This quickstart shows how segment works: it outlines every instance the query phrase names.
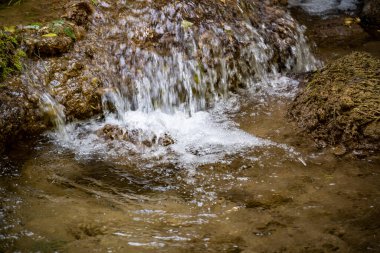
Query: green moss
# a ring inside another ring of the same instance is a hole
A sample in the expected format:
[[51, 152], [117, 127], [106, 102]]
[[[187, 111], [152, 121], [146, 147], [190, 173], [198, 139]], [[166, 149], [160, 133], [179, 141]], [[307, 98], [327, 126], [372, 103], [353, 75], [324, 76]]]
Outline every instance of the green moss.
[[64, 20], [54, 20], [48, 24], [49, 31], [58, 35], [61, 35], [69, 37], [73, 40], [74, 40], [75, 42], [76, 38], [72, 24]]
[[18, 48], [19, 46], [16, 38], [0, 30], [0, 81], [2, 81], [10, 75], [18, 72], [22, 70], [22, 64], [21, 59], [26, 56], [25, 52]]

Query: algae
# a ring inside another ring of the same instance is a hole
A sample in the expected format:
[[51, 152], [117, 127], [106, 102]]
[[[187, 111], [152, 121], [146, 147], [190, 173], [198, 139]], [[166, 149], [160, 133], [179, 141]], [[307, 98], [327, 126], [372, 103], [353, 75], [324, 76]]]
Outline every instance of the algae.
[[302, 128], [309, 132], [321, 145], [343, 145], [350, 150], [369, 151], [379, 150], [380, 132], [372, 130], [380, 128], [380, 60], [367, 53], [354, 52], [333, 62], [314, 74], [304, 90], [297, 96], [290, 109], [289, 114], [298, 124]]
[[6, 78], [12, 74], [22, 71], [22, 64], [21, 59], [26, 56], [25, 52], [19, 49], [19, 45], [17, 39], [6, 32], [0, 30], [0, 81], [2, 81]]

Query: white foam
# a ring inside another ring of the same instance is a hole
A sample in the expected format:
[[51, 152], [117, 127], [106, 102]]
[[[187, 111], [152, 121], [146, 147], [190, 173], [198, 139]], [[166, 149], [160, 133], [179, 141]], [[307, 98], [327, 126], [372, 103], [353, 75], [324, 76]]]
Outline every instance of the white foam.
[[[123, 118], [126, 120], [118, 120], [115, 115], [108, 115], [104, 121], [93, 120], [85, 123], [66, 125], [66, 132], [70, 138], [61, 138], [61, 135], [55, 135], [56, 141], [63, 146], [73, 150], [81, 158], [91, 157], [94, 155], [100, 156], [104, 159], [117, 159], [121, 162], [125, 159], [141, 159], [146, 161], [145, 165], [150, 166], [157, 162], [169, 162], [177, 164], [184, 167], [192, 167], [197, 165], [216, 162], [221, 160], [228, 155], [233, 155], [258, 146], [275, 144], [269, 141], [255, 137], [235, 127], [233, 123], [229, 121], [224, 117], [220, 116], [221, 110], [221, 106], [216, 106], [220, 110], [216, 112], [208, 112], [202, 111], [194, 113], [191, 117], [183, 112], [177, 111], [172, 114], [163, 113], [159, 109], [149, 113], [138, 111], [127, 111]], [[165, 133], [173, 138], [175, 143], [166, 147], [161, 146], [157, 144], [151, 147], [147, 147], [143, 145], [136, 145], [126, 141], [114, 140], [106, 140], [96, 135], [97, 131], [107, 124], [114, 125], [126, 130], [140, 129], [143, 133], [152, 135], [161, 136]]]
[[264, 82], [259, 82], [249, 87], [249, 90], [250, 94], [256, 97], [271, 96], [278, 97], [291, 98], [295, 96], [296, 95], [299, 82], [298, 81], [285, 76], [278, 75], [273, 77], [272, 77], [270, 81]]

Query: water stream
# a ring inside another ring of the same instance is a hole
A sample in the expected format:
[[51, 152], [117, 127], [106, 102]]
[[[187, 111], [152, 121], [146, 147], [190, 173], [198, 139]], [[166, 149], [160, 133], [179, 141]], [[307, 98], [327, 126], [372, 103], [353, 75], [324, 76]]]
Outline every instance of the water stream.
[[[268, 23], [253, 20], [260, 7], [248, 1], [236, 1], [227, 14], [224, 6], [215, 8], [206, 1], [117, 1], [112, 5], [101, 0], [87, 39], [79, 46], [96, 45], [96, 51], [87, 67], [97, 73], [103, 84], [102, 95], [103, 111], [101, 115], [85, 121], [66, 122], [62, 107], [47, 91], [36, 87], [46, 110], [50, 110], [57, 129], [46, 133], [35, 146], [21, 145], [3, 159], [0, 181], [1, 216], [0, 249], [8, 252], [325, 252], [337, 247], [342, 253], [364, 240], [366, 244], [361, 248], [378, 247], [376, 240], [366, 240], [371, 231], [355, 236], [363, 227], [355, 227], [355, 215], [369, 222], [376, 218], [379, 203], [377, 161], [348, 161], [316, 149], [310, 140], [297, 134], [285, 119], [286, 105], [297, 91], [298, 81], [291, 78], [292, 74], [316, 69], [320, 64], [312, 54], [301, 27], [286, 13], [270, 28]], [[50, 65], [49, 60], [41, 60], [41, 66], [27, 74], [26, 82], [39, 80]]]
[[335, 15], [339, 12], [351, 12], [357, 9], [357, 5], [359, 5], [359, 1], [355, 0], [289, 0], [289, 5], [293, 7], [300, 7], [305, 11], [311, 14], [312, 15], [322, 15], [335, 14]]

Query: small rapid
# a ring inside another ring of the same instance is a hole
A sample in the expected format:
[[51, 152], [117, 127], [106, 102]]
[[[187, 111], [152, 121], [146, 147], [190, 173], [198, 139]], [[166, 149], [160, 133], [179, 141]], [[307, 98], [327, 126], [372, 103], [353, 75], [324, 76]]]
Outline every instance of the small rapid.
[[245, 1], [237, 2], [230, 6], [231, 10], [227, 13], [227, 6], [217, 4], [174, 2], [151, 5], [137, 1], [127, 4], [121, 2], [115, 6], [104, 6], [105, 11], [95, 13], [95, 25], [102, 28], [92, 31], [103, 41], [94, 57], [95, 68], [101, 69], [101, 77], [104, 87], [101, 91], [102, 96], [103, 116], [89, 121], [71, 123], [59, 128], [62, 130], [51, 135], [59, 145], [70, 149], [82, 158], [102, 155], [103, 159], [131, 160], [135, 159], [143, 164], [159, 163], [171, 163], [190, 168], [204, 164], [223, 161], [224, 157], [239, 154], [254, 147], [266, 145], [280, 146], [282, 145], [247, 134], [228, 118], [228, 112], [239, 109], [239, 97], [231, 92], [244, 89], [254, 94], [259, 101], [267, 96], [292, 96], [298, 83], [284, 76], [289, 73], [305, 72], [315, 69], [320, 63], [314, 58], [303, 34], [304, 30], [285, 10], [275, 24], [268, 24], [254, 19], [256, 15], [272, 15], [272, 9]]

